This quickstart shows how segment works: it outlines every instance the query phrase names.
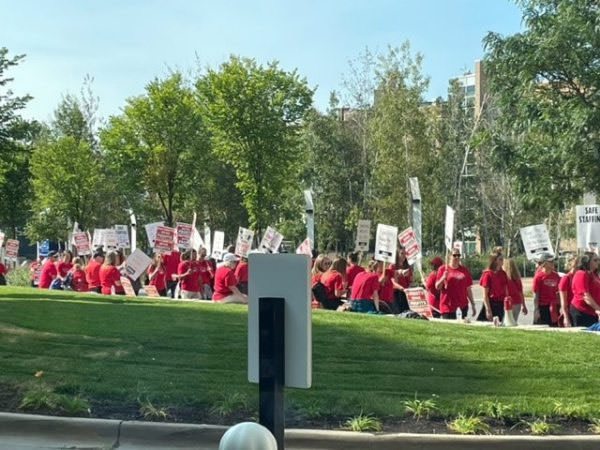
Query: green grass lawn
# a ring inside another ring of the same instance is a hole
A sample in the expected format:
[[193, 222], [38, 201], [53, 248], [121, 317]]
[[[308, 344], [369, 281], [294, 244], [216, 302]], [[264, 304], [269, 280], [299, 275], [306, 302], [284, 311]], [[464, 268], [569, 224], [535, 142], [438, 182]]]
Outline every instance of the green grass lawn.
[[[286, 396], [288, 413], [311, 418], [322, 416], [354, 416], [362, 412], [383, 418], [405, 416], [405, 399], [433, 399], [443, 417], [477, 413], [482, 403], [495, 400], [512, 405], [520, 415], [551, 416], [555, 413], [555, 402], [584, 411], [587, 417], [600, 417], [598, 398], [598, 374], [599, 336], [586, 333], [548, 333], [459, 326], [348, 313], [315, 311], [313, 317], [313, 388], [306, 390], [287, 389]], [[248, 399], [248, 415], [256, 408], [258, 386], [247, 383], [246, 362], [247, 312], [243, 306], [111, 298], [23, 288], [0, 287], [0, 384], [26, 387], [41, 381], [33, 375], [43, 370], [42, 381], [57, 391], [80, 395], [95, 404], [106, 402], [131, 404], [142, 398], [169, 408], [227, 408], [227, 401], [233, 396]]]

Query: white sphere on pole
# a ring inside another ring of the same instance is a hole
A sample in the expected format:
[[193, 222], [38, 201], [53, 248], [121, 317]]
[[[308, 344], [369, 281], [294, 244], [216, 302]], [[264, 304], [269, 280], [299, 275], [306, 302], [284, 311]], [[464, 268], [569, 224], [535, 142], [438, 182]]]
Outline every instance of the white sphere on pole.
[[222, 436], [219, 446], [219, 450], [277, 450], [277, 443], [275, 438], [269, 430], [260, 424], [252, 422], [243, 422], [228, 429], [226, 433]]

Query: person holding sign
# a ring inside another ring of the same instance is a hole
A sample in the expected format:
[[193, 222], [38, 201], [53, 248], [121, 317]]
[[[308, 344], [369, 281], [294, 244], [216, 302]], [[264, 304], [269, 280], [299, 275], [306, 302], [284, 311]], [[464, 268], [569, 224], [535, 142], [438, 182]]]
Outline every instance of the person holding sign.
[[238, 282], [234, 271], [239, 259], [235, 254], [227, 252], [223, 256], [223, 263], [217, 270], [215, 274], [215, 281], [213, 299], [214, 302], [227, 303], [238, 303], [247, 304], [248, 300], [246, 295], [240, 292], [237, 286]]
[[180, 281], [180, 294], [182, 299], [200, 299], [200, 275], [198, 269], [197, 261], [195, 261], [195, 250], [186, 250], [181, 256], [181, 262], [178, 267], [177, 276]]
[[588, 327], [593, 325], [599, 321], [600, 309], [600, 279], [597, 274], [600, 263], [600, 258], [595, 253], [587, 252], [580, 259], [578, 269], [573, 277], [572, 283], [573, 299], [570, 308], [573, 326], [578, 327]]
[[114, 294], [119, 295], [124, 295], [125, 292], [120, 280], [121, 276], [120, 272], [117, 266], [118, 255], [112, 251], [107, 254], [103, 264], [100, 269], [99, 274], [101, 293], [105, 295], [111, 295], [114, 289]]
[[487, 269], [483, 271], [480, 281], [480, 286], [483, 288], [484, 294], [483, 298], [484, 304], [477, 319], [479, 321], [492, 321], [495, 316], [502, 322], [504, 318], [504, 300], [508, 295], [508, 279], [506, 273], [502, 268], [504, 259], [502, 253], [498, 250], [490, 255], [489, 262]]
[[440, 267], [437, 273], [435, 286], [440, 292], [440, 311], [442, 319], [456, 319], [456, 313], [457, 309], [461, 309], [462, 317], [467, 317], [469, 302], [472, 310], [472, 316], [476, 315], [475, 305], [471, 287], [473, 283], [470, 271], [460, 263], [461, 254], [457, 249], [453, 249], [449, 263]]
[[552, 254], [548, 253], [541, 253], [538, 260], [542, 263], [541, 269], [536, 272], [533, 281], [534, 303], [534, 324], [545, 324], [553, 327], [557, 326], [559, 306], [560, 302], [558, 294], [558, 285], [561, 278], [554, 269], [554, 258]]
[[329, 268], [321, 277], [321, 283], [324, 285], [326, 293], [326, 297], [325, 301], [321, 302], [323, 308], [331, 310], [337, 310], [337, 308], [343, 304], [341, 298], [346, 294], [346, 259], [337, 256]]
[[440, 291], [435, 287], [436, 282], [437, 272], [442, 265], [443, 265], [443, 261], [441, 257], [435, 256], [430, 262], [432, 270], [428, 276], [425, 283], [425, 287], [427, 291], [428, 301], [432, 313], [432, 317], [439, 318], [441, 315], [439, 311], [440, 305]]
[[158, 253], [155, 253], [153, 260], [147, 270], [148, 277], [149, 281], [149, 285], [154, 286], [160, 297], [166, 297], [167, 293], [166, 268], [164, 263], [162, 254]]
[[573, 300], [572, 281], [577, 269], [579, 263], [577, 255], [571, 255], [567, 263], [569, 268], [568, 273], [561, 277], [558, 288], [561, 306], [561, 318], [559, 318], [559, 325], [566, 327], [572, 327], [572, 320], [570, 314], [570, 306]]

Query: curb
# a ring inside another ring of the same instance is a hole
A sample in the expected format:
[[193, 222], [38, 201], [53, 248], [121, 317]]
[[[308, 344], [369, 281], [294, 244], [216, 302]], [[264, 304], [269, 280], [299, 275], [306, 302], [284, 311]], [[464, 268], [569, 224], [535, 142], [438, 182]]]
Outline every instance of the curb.
[[[0, 413], [0, 450], [66, 449], [103, 449], [137, 450], [144, 449], [172, 449], [217, 450], [222, 436], [228, 427], [222, 426], [183, 424], [170, 424], [146, 422], [57, 417], [22, 414]], [[489, 449], [500, 450], [561, 450], [567, 448], [571, 450], [595, 450], [600, 448], [600, 436], [552, 436], [544, 437], [522, 436], [467, 436], [438, 434], [381, 434], [302, 429], [288, 429], [285, 434], [287, 450], [481, 450]]]

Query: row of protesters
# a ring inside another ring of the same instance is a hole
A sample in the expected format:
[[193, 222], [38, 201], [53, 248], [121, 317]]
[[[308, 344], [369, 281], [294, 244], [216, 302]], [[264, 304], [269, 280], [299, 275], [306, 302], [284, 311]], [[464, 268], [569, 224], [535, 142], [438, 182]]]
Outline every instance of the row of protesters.
[[181, 256], [181, 261], [178, 266], [177, 272], [171, 276], [179, 282], [181, 299], [199, 299], [210, 300], [213, 294], [212, 293], [211, 283], [214, 276], [213, 267], [206, 258], [206, 250], [202, 247], [199, 253], [192, 249], [185, 251]]

